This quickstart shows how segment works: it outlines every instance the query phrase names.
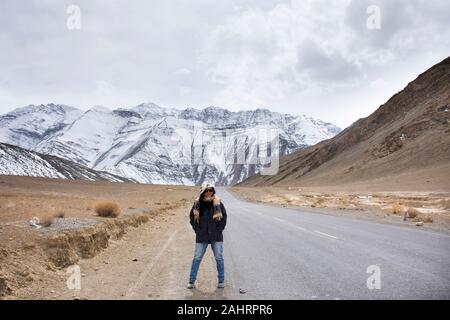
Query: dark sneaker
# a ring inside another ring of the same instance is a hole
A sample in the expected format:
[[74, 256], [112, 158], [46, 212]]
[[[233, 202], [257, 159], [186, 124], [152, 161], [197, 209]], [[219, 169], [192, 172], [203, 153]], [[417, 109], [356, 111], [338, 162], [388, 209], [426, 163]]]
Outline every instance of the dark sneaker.
[[195, 288], [195, 283], [193, 282], [189, 282], [187, 286], [188, 289], [192, 289]]
[[218, 282], [217, 288], [224, 288], [225, 285], [224, 282]]

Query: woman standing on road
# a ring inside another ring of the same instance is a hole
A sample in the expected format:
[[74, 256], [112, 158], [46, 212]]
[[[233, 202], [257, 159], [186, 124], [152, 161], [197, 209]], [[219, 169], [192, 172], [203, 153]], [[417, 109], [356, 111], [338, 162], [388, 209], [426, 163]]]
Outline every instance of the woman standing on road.
[[192, 263], [188, 286], [189, 289], [195, 288], [195, 283], [199, 267], [205, 252], [210, 243], [215, 257], [218, 274], [218, 288], [224, 288], [224, 270], [223, 247], [223, 231], [226, 224], [227, 216], [225, 208], [219, 197], [216, 194], [214, 185], [204, 183], [201, 187], [200, 197], [195, 200], [190, 212], [190, 222], [196, 234], [196, 243], [194, 257]]

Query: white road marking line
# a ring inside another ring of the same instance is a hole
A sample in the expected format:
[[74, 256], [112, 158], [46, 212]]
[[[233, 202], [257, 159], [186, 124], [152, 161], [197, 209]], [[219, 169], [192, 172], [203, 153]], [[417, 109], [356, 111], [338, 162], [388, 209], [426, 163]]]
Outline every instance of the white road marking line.
[[306, 229], [298, 226], [293, 226], [296, 228], [303, 231], [308, 231]]
[[322, 235], [333, 238], [333, 239], [337, 239], [337, 237], [324, 233], [316, 230], [313, 231], [315, 232]]
[[165, 243], [164, 245], [150, 264], [139, 276], [137, 280], [129, 287], [126, 293], [124, 298], [131, 298], [136, 292], [139, 289], [144, 285], [144, 281], [148, 276], [151, 272], [154, 266], [159, 260], [166, 251], [173, 240], [179, 231], [186, 227], [181, 227], [174, 232]]
[[[311, 232], [306, 229], [296, 225], [294, 225], [285, 220], [275, 217], [272, 218], [282, 223], [290, 226], [297, 229], [307, 232]], [[339, 239], [337, 237], [315, 230], [314, 231], [315, 233], [328, 237], [335, 239]]]
[[296, 225], [294, 225], [285, 220], [275, 217], [273, 218], [287, 225], [300, 230], [307, 232], [309, 230], [306, 230], [306, 229]]

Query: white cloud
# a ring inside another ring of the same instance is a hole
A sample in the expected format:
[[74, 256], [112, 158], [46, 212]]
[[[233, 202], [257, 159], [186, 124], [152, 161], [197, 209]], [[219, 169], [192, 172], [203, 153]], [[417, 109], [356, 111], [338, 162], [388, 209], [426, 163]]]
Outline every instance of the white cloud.
[[[450, 38], [448, 28], [440, 31], [446, 24], [444, 19], [434, 19], [438, 11], [449, 11], [442, 0], [432, 3], [422, 0], [396, 2], [385, 0], [372, 1], [340, 0], [293, 0], [286, 4], [279, 4], [266, 10], [250, 7], [228, 17], [224, 23], [215, 27], [210, 33], [201, 56], [201, 61], [207, 69], [208, 79], [219, 86], [214, 98], [215, 102], [242, 108], [250, 108], [259, 105], [282, 107], [292, 112], [313, 110], [316, 115], [320, 115], [343, 114], [322, 101], [329, 100], [334, 101], [333, 96], [340, 96], [340, 101], [345, 102], [344, 94], [350, 99], [362, 99], [354, 92], [371, 90], [375, 86], [390, 94], [396, 93], [387, 78], [399, 78], [394, 72], [403, 72], [397, 65], [408, 64], [410, 68], [403, 75], [426, 71], [418, 69], [415, 61], [424, 57], [431, 63], [435, 63], [446, 56], [440, 48], [450, 49]], [[366, 8], [374, 4], [381, 8], [382, 25], [380, 30], [369, 30], [366, 23], [369, 16]], [[369, 93], [366, 101], [348, 101], [346, 106], [365, 105], [364, 110], [373, 110], [377, 106]], [[356, 119], [340, 120], [347, 125]], [[306, 100], [315, 105], [306, 106]], [[425, 48], [421, 43], [428, 43]], [[387, 79], [380, 83], [382, 77]]]
[[388, 84], [388, 83], [385, 79], [381, 78], [378, 78], [370, 82], [369, 86], [374, 89], [379, 89], [387, 86]]
[[189, 69], [185, 68], [179, 68], [181, 69], [177, 69], [174, 73], [176, 75], [183, 76], [188, 75], [192, 72]]
[[[153, 101], [163, 106], [200, 107], [215, 104], [236, 110], [263, 106], [276, 111], [290, 113], [304, 113], [346, 126], [358, 117], [366, 115], [419, 74], [448, 55], [450, 51], [450, 29], [447, 22], [450, 15], [449, 0], [406, 0], [402, 1], [380, 0], [228, 0], [220, 3], [207, 0], [133, 1], [125, 5], [119, 0], [77, 0], [82, 16], [82, 29], [75, 32], [66, 29], [67, 1], [48, 0], [44, 1], [32, 0], [26, 7], [16, 1], [0, 1], [0, 41], [6, 50], [0, 50], [0, 113], [31, 103], [63, 103], [83, 108], [98, 104], [109, 106], [130, 106], [146, 101]], [[368, 5], [379, 5], [382, 19], [380, 30], [369, 30], [366, 25]]]
[[179, 91], [180, 95], [185, 96], [191, 93], [192, 92], [192, 88], [187, 86], [181, 86], [179, 89]]
[[354, 86], [363, 78], [357, 59], [347, 52], [347, 44], [350, 40], [348, 29], [343, 22], [346, 8], [342, 1], [293, 1], [289, 4], [280, 4], [267, 11], [256, 8], [249, 8], [237, 15], [229, 17], [225, 23], [216, 27], [210, 34], [202, 55], [201, 62], [207, 65], [209, 80], [223, 85], [222, 89], [217, 93], [216, 100], [237, 103], [241, 106], [260, 104], [270, 104], [290, 97], [294, 92], [311, 89], [310, 87], [321, 86], [327, 89]]
[[116, 90], [112, 84], [107, 81], [103, 80], [96, 80], [95, 83], [95, 92], [98, 96], [103, 98], [104, 97], [111, 96]]

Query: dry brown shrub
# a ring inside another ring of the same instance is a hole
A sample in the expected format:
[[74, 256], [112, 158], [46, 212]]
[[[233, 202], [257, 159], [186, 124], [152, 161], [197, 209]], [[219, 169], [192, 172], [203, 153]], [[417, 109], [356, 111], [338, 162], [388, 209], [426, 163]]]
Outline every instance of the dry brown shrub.
[[53, 216], [56, 218], [63, 218], [65, 217], [65, 213], [63, 211], [59, 211]]
[[50, 227], [53, 222], [55, 218], [55, 215], [53, 214], [44, 214], [39, 217], [39, 224], [43, 227]]
[[401, 215], [404, 213], [405, 207], [402, 205], [398, 204], [394, 204], [391, 209], [391, 212], [392, 214]]
[[408, 208], [407, 209], [407, 214], [408, 218], [416, 218], [420, 213], [417, 209], [410, 207]]
[[98, 216], [105, 217], [111, 217], [115, 218], [118, 217], [121, 212], [119, 207], [116, 203], [108, 201], [104, 201], [106, 202], [100, 202], [96, 204], [94, 209]]

